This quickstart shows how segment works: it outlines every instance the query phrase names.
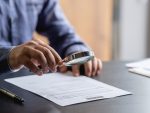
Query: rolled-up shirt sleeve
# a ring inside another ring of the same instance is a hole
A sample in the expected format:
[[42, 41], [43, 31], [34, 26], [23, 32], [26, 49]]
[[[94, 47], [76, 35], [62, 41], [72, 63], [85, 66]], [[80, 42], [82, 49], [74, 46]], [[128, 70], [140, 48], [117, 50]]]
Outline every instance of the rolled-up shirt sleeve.
[[69, 54], [72, 53], [79, 51], [82, 51], [89, 50], [89, 48], [87, 46], [76, 33], [73, 28], [70, 24], [67, 19], [64, 15], [62, 10], [59, 4], [59, 0], [46, 0], [45, 5], [44, 5], [42, 10], [40, 14], [39, 13], [39, 17], [37, 25], [37, 31], [42, 34], [48, 37], [50, 42], [50, 45], [62, 56], [60, 57], [64, 57]]
[[8, 61], [9, 53], [12, 48], [13, 47], [0, 47], [0, 75], [7, 72], [11, 72], [10, 65], [9, 67]]

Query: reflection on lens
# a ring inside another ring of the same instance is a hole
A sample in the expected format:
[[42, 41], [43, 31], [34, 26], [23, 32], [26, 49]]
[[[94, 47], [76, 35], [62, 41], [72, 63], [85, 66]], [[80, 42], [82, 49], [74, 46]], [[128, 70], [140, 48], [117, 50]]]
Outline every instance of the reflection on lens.
[[76, 64], [82, 64], [88, 61], [93, 59], [95, 57], [93, 56], [87, 56], [79, 58], [78, 58], [70, 61], [64, 64], [67, 66], [70, 66]]

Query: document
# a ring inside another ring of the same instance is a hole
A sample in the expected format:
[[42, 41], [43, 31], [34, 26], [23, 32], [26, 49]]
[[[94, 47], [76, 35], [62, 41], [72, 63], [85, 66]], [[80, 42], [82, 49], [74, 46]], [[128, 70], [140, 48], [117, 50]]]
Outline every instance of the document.
[[74, 77], [69, 73], [65, 74], [57, 73], [53, 73], [49, 74], [46, 74], [42, 76], [38, 77], [40, 76], [33, 75], [21, 77], [7, 79], [4, 81], [6, 81], [17, 86], [34, 93], [43, 97], [61, 106], [65, 106], [79, 103], [91, 101], [108, 98], [111, 98], [119, 96], [131, 94], [130, 92], [122, 90], [112, 86], [106, 84], [85, 76]]
[[131, 68], [147, 68], [148, 69], [149, 68], [150, 70], [150, 59], [144, 59], [144, 60], [133, 62], [126, 64], [126, 67]]
[[129, 72], [131, 72], [145, 76], [150, 77], [150, 59], [144, 59], [146, 60], [136, 61], [138, 62], [133, 62], [126, 64], [126, 68], [127, 66], [129, 68]]
[[150, 77], [150, 69], [142, 68], [132, 68], [128, 70], [130, 71], [129, 72], [135, 73], [141, 75], [148, 77]]

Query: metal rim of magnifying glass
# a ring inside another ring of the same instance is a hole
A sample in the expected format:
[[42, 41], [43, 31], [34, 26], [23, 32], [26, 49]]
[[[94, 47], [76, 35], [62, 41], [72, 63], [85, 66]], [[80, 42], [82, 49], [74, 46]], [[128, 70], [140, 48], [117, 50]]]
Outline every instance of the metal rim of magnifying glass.
[[[67, 64], [69, 62], [75, 59], [77, 59], [83, 57], [89, 56], [89, 59], [86, 61], [92, 60], [94, 57], [94, 52], [92, 51], [82, 51], [84, 52], [79, 52], [69, 55], [68, 57], [64, 58], [63, 62]], [[81, 62], [81, 64], [82, 64], [82, 63]], [[69, 65], [68, 64], [68, 66], [69, 66]]]

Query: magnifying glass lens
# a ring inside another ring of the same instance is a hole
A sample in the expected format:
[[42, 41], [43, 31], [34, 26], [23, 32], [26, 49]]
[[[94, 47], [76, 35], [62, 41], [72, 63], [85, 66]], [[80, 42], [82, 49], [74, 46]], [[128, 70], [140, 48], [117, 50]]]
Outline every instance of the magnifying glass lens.
[[65, 63], [66, 66], [71, 66], [77, 64], [83, 64], [90, 60], [91, 60], [95, 57], [93, 56], [85, 56], [83, 57], [74, 59], [70, 61]]
[[92, 51], [83, 51], [81, 52], [75, 53], [71, 55], [70, 55], [62, 60], [63, 64], [67, 66], [71, 66], [77, 64], [83, 64], [88, 61], [93, 59], [94, 57], [94, 52]]

